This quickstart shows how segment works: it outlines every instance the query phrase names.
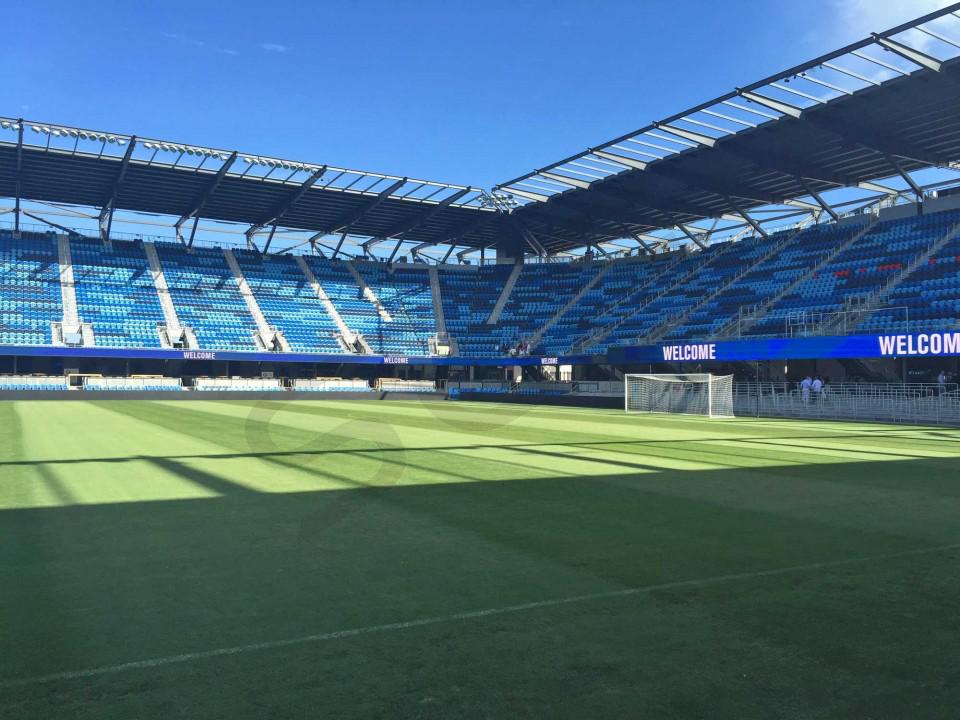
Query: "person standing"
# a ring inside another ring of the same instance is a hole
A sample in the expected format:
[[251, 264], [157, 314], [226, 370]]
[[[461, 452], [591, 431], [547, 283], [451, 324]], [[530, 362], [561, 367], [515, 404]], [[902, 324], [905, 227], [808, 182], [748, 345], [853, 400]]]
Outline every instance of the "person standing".
[[810, 394], [812, 385], [812, 381], [811, 376], [807, 375], [800, 384], [802, 402], [805, 404], [809, 403], [810, 399]]
[[811, 387], [813, 394], [815, 402], [819, 402], [822, 400], [823, 382], [819, 375], [812, 380]]

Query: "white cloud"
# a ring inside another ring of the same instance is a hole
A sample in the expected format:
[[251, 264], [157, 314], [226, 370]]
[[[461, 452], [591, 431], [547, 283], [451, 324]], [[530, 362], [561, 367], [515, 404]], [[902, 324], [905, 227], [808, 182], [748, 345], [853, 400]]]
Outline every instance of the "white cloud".
[[[874, 32], [881, 32], [928, 13], [952, 4], [953, 0], [832, 0], [833, 10], [822, 16], [823, 26], [815, 36], [821, 38], [826, 34], [831, 41], [829, 46], [840, 46], [863, 38]], [[914, 46], [927, 47], [933, 39], [921, 33], [912, 33], [917, 38], [910, 37]]]
[[171, 41], [201, 49], [210, 47], [216, 53], [234, 56], [239, 55], [239, 51], [229, 48], [225, 48], [214, 45], [208, 45], [207, 41], [200, 39], [191, 37], [179, 32], [160, 32], [161, 36]]
[[289, 49], [288, 46], [282, 44], [269, 42], [271, 43], [262, 43], [260, 46], [261, 49], [267, 52], [284, 53]]

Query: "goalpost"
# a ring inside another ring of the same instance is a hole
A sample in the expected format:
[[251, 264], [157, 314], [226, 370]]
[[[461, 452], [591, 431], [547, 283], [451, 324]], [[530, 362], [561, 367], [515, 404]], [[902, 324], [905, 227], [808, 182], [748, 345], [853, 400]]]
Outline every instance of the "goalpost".
[[705, 373], [701, 374], [625, 374], [625, 389], [624, 408], [626, 412], [665, 413], [699, 415], [709, 417], [733, 417], [733, 375], [719, 376]]

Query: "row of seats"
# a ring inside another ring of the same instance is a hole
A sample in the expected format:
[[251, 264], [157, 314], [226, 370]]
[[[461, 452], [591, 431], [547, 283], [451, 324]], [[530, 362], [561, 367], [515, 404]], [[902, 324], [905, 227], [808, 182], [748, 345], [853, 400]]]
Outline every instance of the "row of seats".
[[49, 344], [52, 339], [51, 323], [62, 321], [63, 314], [59, 274], [59, 262], [56, 236], [52, 234], [24, 233], [18, 238], [5, 231], [0, 242], [0, 344], [25, 345]]
[[0, 376], [0, 391], [21, 391], [25, 390], [36, 391], [53, 391], [68, 390], [69, 388], [66, 378], [62, 376]]
[[363, 379], [346, 379], [337, 377], [332, 378], [298, 379], [294, 380], [294, 390], [298, 391], [317, 392], [369, 392], [373, 390], [368, 381]]
[[274, 378], [197, 378], [194, 382], [194, 389], [198, 391], [277, 391], [282, 390], [281, 380]]
[[[960, 210], [865, 224], [854, 222], [820, 225], [767, 238], [716, 243], [703, 250], [684, 250], [652, 258], [523, 265], [496, 323], [487, 323], [515, 267], [512, 263], [437, 269], [445, 324], [463, 356], [499, 356], [534, 336], [555, 316], [534, 351], [552, 356], [583, 349], [592, 352], [659, 339], [709, 338], [734, 326], [743, 308], [763, 308], [743, 329], [753, 335], [783, 334], [796, 316], [819, 317], [871, 302], [884, 309], [858, 316], [856, 330], [871, 331], [956, 327], [960, 301], [960, 238], [942, 243], [960, 222]], [[268, 324], [282, 331], [294, 352], [344, 353], [337, 314], [347, 328], [362, 335], [373, 352], [391, 355], [426, 355], [438, 327], [428, 269], [361, 261], [352, 264], [311, 255], [303, 258], [337, 311], [330, 311], [294, 257], [239, 250], [234, 255]], [[107, 347], [160, 347], [157, 326], [165, 321], [143, 243], [74, 238], [70, 241], [78, 316], [94, 329], [97, 345]], [[180, 324], [192, 327], [201, 349], [255, 351], [257, 325], [220, 248], [188, 248], [176, 243], [157, 243], [156, 250]], [[64, 319], [56, 235], [27, 232], [19, 236], [0, 231], [0, 344], [39, 345], [52, 343], [51, 325]]]
[[87, 377], [83, 384], [84, 390], [95, 391], [123, 391], [140, 392], [144, 391], [157, 392], [182, 391], [182, 384], [179, 378], [154, 377], [148, 378], [122, 377]]
[[269, 325], [283, 329], [285, 337], [293, 351], [308, 352], [339, 353], [343, 351], [337, 338], [338, 328], [319, 299], [315, 290], [293, 258], [288, 255], [265, 255], [249, 250], [235, 250], [234, 254], [255, 298]]
[[428, 273], [420, 269], [401, 266], [388, 266], [381, 263], [365, 262], [354, 264], [359, 273], [390, 316], [390, 322], [378, 326], [381, 332], [372, 340], [384, 353], [394, 355], [429, 355], [429, 339], [436, 334], [436, 323], [434, 315], [432, 291]]
[[107, 245], [96, 239], [78, 238], [70, 240], [76, 298], [79, 317], [94, 326], [97, 345], [115, 347], [155, 347], [159, 345], [158, 324], [163, 323], [164, 317], [147, 259], [140, 245], [127, 242], [118, 242]]
[[377, 389], [381, 391], [390, 392], [436, 392], [436, 387], [434, 381], [430, 380], [408, 380], [387, 378], [377, 379]]

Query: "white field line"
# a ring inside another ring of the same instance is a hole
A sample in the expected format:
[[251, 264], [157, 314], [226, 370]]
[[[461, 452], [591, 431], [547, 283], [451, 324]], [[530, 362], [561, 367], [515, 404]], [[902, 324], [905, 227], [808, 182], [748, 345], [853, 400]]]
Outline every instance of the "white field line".
[[959, 543], [898, 552], [756, 571], [677, 581], [596, 593], [571, 596], [376, 625], [255, 643], [139, 660], [113, 665], [20, 678], [0, 679], [0, 688], [11, 688], [60, 681], [83, 679], [141, 669], [148, 669], [209, 659], [375, 634], [536, 610], [595, 601], [643, 595], [658, 591], [698, 587], [735, 581], [776, 576], [841, 567], [874, 561], [911, 557], [960, 549]]

